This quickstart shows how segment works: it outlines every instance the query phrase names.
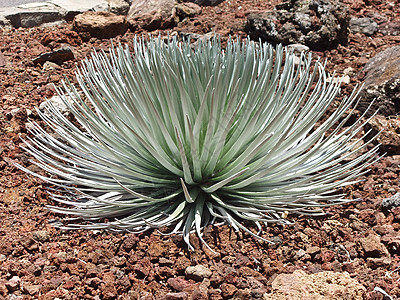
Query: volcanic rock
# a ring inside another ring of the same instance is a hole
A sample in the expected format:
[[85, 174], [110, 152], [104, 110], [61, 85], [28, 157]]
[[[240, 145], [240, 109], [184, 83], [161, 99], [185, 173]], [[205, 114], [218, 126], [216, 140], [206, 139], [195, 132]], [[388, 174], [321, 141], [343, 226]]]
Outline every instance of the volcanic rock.
[[265, 295], [265, 299], [271, 300], [286, 299], [308, 299], [331, 300], [347, 299], [362, 300], [365, 293], [365, 287], [354, 279], [346, 272], [336, 272], [326, 271], [308, 275], [308, 274], [301, 270], [297, 270], [292, 274], [281, 274], [276, 277], [272, 283], [272, 292]]
[[190, 266], [186, 268], [185, 272], [186, 276], [188, 279], [192, 279], [196, 281], [200, 281], [204, 279], [205, 278], [210, 278], [212, 274], [212, 271], [206, 267], [202, 265], [198, 265], [194, 266]]
[[49, 23], [63, 20], [65, 14], [64, 10], [51, 3], [41, 2], [37, 3], [30, 3], [18, 6], [18, 7], [8, 9], [0, 13], [10, 22], [13, 27], [23, 27], [28, 28], [37, 26], [41, 25], [45, 23]]
[[129, 10], [130, 6], [128, 2], [124, 0], [108, 0], [108, 10], [113, 13], [119, 15], [127, 15], [127, 14]]
[[147, 0], [149, 1], [134, 0], [131, 5], [127, 18], [131, 30], [136, 30], [140, 28], [151, 31], [153, 30], [169, 28], [173, 27], [177, 23], [175, 17], [175, 5], [178, 3], [174, 0]]
[[124, 16], [118, 16], [112, 13], [108, 12], [96, 12], [88, 11], [78, 15], [74, 18], [73, 25], [73, 29], [79, 33], [80, 33], [83, 39], [88, 39], [89, 36], [104, 39], [112, 38], [125, 33], [128, 28], [128, 25]]
[[372, 113], [379, 109], [379, 114], [386, 116], [396, 115], [400, 110], [400, 46], [395, 46], [387, 49], [370, 59], [363, 69], [367, 74], [364, 79], [364, 87], [360, 94], [360, 102], [358, 108], [361, 112], [365, 111], [372, 101], [375, 101], [368, 115], [372, 115]]
[[366, 137], [365, 139], [366, 143], [372, 137], [380, 132], [379, 136], [372, 142], [375, 144], [380, 144], [380, 151], [389, 155], [397, 155], [400, 150], [400, 119], [394, 118], [385, 117], [380, 115], [376, 115], [365, 124], [364, 129], [366, 131], [372, 130]]
[[6, 284], [7, 289], [11, 292], [13, 292], [20, 288], [19, 287], [21, 282], [21, 279], [17, 276], [13, 276]]
[[389, 253], [385, 246], [381, 243], [379, 236], [378, 236], [374, 234], [370, 234], [366, 237], [360, 239], [360, 243], [365, 253], [365, 257], [388, 257]]
[[397, 193], [391, 197], [383, 199], [381, 206], [385, 209], [387, 210], [391, 210], [392, 208], [399, 207], [400, 205], [400, 193]]
[[346, 6], [335, 1], [325, 0], [307, 1], [295, 0], [293, 1], [287, 1], [276, 6], [274, 10], [270, 11], [258, 12], [249, 14], [245, 26], [245, 31], [249, 34], [252, 39], [256, 40], [260, 39], [275, 44], [282, 44], [286, 45], [296, 43], [305, 44], [313, 50], [324, 50], [333, 48], [338, 44], [347, 44], [347, 31], [350, 18], [348, 10]]
[[378, 25], [373, 19], [369, 18], [351, 18], [349, 26], [350, 26], [350, 30], [353, 32], [359, 32], [364, 34], [368, 36], [372, 35], [378, 31]]
[[36, 64], [43, 64], [48, 61], [53, 62], [57, 64], [61, 64], [66, 61], [74, 59], [74, 55], [71, 48], [67, 46], [66, 46], [53, 51], [44, 53], [37, 57], [32, 60]]
[[382, 34], [392, 36], [396, 36], [400, 35], [400, 22], [398, 21], [393, 21], [389, 22], [386, 22], [379, 25], [379, 30]]

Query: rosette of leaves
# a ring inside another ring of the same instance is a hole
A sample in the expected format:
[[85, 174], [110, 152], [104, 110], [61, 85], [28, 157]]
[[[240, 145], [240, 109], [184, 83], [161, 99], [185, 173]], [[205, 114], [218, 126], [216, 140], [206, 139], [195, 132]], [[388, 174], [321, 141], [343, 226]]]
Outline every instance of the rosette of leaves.
[[[345, 128], [352, 113], [347, 113], [356, 101], [358, 90], [338, 102], [330, 114], [325, 115], [340, 90], [341, 81], [329, 75], [319, 61], [312, 63], [311, 54], [302, 52], [299, 62], [293, 53], [286, 48], [250, 41], [229, 40], [224, 50], [218, 38], [199, 42], [196, 46], [174, 39], [149, 38], [149, 40], [135, 39], [130, 51], [128, 46], [113, 47], [109, 52], [93, 53], [91, 58], [84, 60], [76, 72], [77, 85], [65, 81], [57, 91], [74, 118], [67, 118], [51, 105], [43, 112], [37, 111], [47, 125], [44, 129], [33, 122], [31, 131], [33, 137], [26, 140], [26, 149], [34, 158], [33, 163], [47, 172], [49, 176], [35, 175], [65, 190], [65, 194], [53, 193], [53, 199], [65, 205], [50, 206], [51, 211], [77, 216], [82, 222], [64, 220], [60, 227], [72, 229], [108, 229], [116, 231], [141, 232], [148, 229], [169, 226], [169, 233], [181, 233], [190, 249], [189, 234], [194, 230], [203, 243], [202, 230], [206, 225], [221, 221], [260, 238], [263, 223], [288, 223], [285, 217], [290, 213], [313, 215], [322, 214], [321, 207], [347, 202], [337, 191], [340, 187], [353, 183], [376, 158], [377, 146], [353, 158], [344, 160], [360, 151], [358, 144], [363, 126], [361, 119]], [[257, 228], [248, 228], [252, 221]]]

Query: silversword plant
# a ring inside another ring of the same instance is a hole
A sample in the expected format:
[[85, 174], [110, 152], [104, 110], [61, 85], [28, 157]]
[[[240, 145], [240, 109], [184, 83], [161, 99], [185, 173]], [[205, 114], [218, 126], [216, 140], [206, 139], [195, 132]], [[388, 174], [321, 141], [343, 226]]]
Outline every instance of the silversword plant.
[[[261, 238], [262, 223], [288, 223], [285, 217], [290, 213], [320, 215], [322, 207], [348, 201], [336, 192], [338, 188], [353, 183], [376, 158], [377, 146], [351, 159], [345, 159], [359, 152], [359, 133], [363, 127], [361, 119], [349, 127], [344, 127], [352, 113], [345, 113], [356, 104], [358, 89], [337, 103], [331, 115], [325, 115], [340, 90], [341, 81], [327, 73], [320, 62], [312, 63], [311, 54], [302, 53], [299, 61], [289, 49], [251, 41], [229, 40], [224, 50], [218, 38], [208, 41], [200, 41], [195, 47], [188, 42], [180, 42], [175, 38], [165, 42], [160, 38], [134, 39], [132, 54], [127, 45], [110, 49], [110, 53], [93, 53], [76, 71], [77, 86], [65, 81], [56, 91], [75, 118], [74, 123], [51, 105], [43, 112], [38, 110], [40, 116], [49, 127], [45, 129], [32, 123], [32, 138], [25, 141], [27, 151], [35, 158], [33, 162], [48, 173], [48, 177], [31, 173], [67, 191], [63, 194], [53, 193], [54, 200], [66, 205], [50, 206], [51, 211], [78, 216], [82, 222], [66, 221], [59, 227], [73, 229], [108, 229], [118, 231], [141, 232], [150, 228], [170, 226], [171, 233], [181, 233], [190, 249], [189, 234], [194, 230], [203, 243], [202, 230], [208, 224], [222, 221], [237, 229]], [[257, 233], [247, 227], [249, 220], [261, 230]]]

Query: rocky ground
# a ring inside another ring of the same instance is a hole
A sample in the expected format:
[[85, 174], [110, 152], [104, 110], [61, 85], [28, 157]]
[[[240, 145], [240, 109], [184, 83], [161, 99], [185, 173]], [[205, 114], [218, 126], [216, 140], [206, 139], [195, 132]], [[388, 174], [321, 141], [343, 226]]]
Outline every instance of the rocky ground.
[[[14, 167], [15, 162], [35, 170], [28, 157], [20, 148], [20, 136], [27, 137], [27, 118], [39, 119], [33, 108], [54, 95], [53, 83], [58, 85], [63, 76], [72, 77], [77, 63], [94, 49], [106, 49], [111, 45], [109, 40], [94, 37], [73, 27], [71, 22], [54, 27], [16, 28], [0, 28], [0, 155], [1, 185], [0, 196], [0, 298], [13, 299], [268, 299], [400, 299], [400, 211], [399, 200], [400, 148], [398, 110], [400, 70], [396, 68], [400, 54], [399, 48], [395, 48], [389, 73], [380, 74], [381, 67], [375, 68], [376, 73], [368, 73], [368, 61], [378, 53], [400, 44], [400, 4], [394, 1], [368, 0], [345, 0], [344, 5], [348, 8], [353, 26], [345, 41], [327, 43], [327, 49], [316, 49], [312, 55], [327, 60], [327, 69], [345, 76], [347, 83], [343, 89], [343, 94], [349, 93], [355, 85], [364, 82], [371, 85], [373, 92], [363, 91], [364, 100], [379, 92], [373, 88], [378, 75], [385, 80], [382, 110], [386, 115], [372, 120], [369, 126], [378, 130], [383, 128], [381, 152], [389, 152], [386, 156], [370, 167], [370, 172], [362, 177], [362, 181], [343, 190], [349, 198], [362, 200], [346, 205], [327, 209], [327, 215], [319, 218], [288, 216], [296, 225], [288, 226], [272, 225], [264, 229], [262, 236], [276, 243], [272, 245], [254, 239], [247, 234], [236, 233], [226, 226], [206, 228], [205, 238], [219, 254], [214, 254], [202, 247], [194, 235], [192, 241], [197, 250], [189, 253], [180, 236], [162, 236], [155, 230], [138, 235], [109, 233], [101, 231], [60, 231], [50, 226], [50, 221], [61, 217], [45, 210], [45, 206], [52, 203], [46, 192], [46, 184]], [[115, 37], [114, 42], [130, 43], [136, 33], [145, 33], [151, 29], [155, 35], [218, 32], [224, 40], [230, 35], [246, 36], [253, 33], [249, 21], [261, 11], [270, 10], [283, 1], [227, 0], [215, 6], [202, 7], [192, 6], [195, 11], [192, 15], [180, 19], [165, 29], [151, 28], [136, 18], [139, 26], [132, 26], [122, 35]], [[275, 22], [277, 31], [287, 43], [301, 39], [311, 47], [318, 48], [309, 35], [302, 38], [303, 32], [287, 36], [288, 28]], [[360, 27], [353, 27], [361, 21], [354, 18], [370, 18]], [[59, 50], [54, 63], [47, 58]], [[314, 27], [325, 20], [312, 18]], [[276, 10], [289, 9], [284, 4]]]

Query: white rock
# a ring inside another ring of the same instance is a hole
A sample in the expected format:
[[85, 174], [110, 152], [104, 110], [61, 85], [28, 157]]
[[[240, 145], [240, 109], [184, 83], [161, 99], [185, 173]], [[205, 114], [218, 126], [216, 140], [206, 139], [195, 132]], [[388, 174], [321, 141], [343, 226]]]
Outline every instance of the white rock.
[[291, 44], [287, 45], [288, 50], [289, 49], [293, 49], [293, 51], [298, 53], [309, 51], [309, 47], [305, 45], [299, 44]]
[[45, 71], [53, 70], [59, 68], [60, 68], [58, 64], [55, 63], [50, 61], [47, 61], [43, 64], [43, 68], [41, 68]]
[[342, 83], [347, 84], [349, 84], [351, 79], [349, 75], [344, 75], [342, 78]]
[[343, 72], [344, 75], [350, 75], [348, 76], [353, 75], [354, 75], [354, 71], [355, 71], [352, 67], [348, 67], [344, 69]]
[[206, 267], [202, 265], [197, 265], [195, 266], [190, 266], [185, 269], [185, 272], [186, 276], [188, 279], [192, 279], [196, 281], [201, 281], [206, 278], [210, 278], [212, 275], [212, 271]]
[[[56, 95], [51, 98], [50, 99], [43, 102], [39, 105], [39, 109], [45, 114], [50, 115], [51, 113], [47, 110], [50, 109], [52, 104], [56, 110], [60, 112], [64, 115], [68, 115], [70, 112], [69, 108], [60, 96]], [[68, 97], [66, 97], [66, 100], [71, 103], [74, 102]]]

